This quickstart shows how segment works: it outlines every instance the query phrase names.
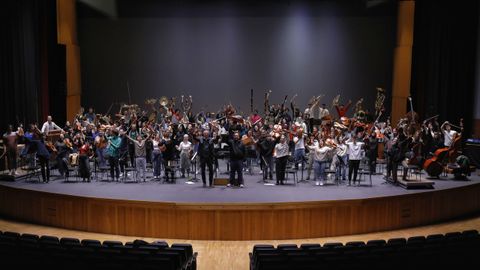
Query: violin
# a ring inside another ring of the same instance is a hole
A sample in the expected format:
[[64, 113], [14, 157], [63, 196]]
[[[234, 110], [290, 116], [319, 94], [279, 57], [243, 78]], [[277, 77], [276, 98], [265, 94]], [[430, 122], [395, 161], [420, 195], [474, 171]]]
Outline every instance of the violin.
[[66, 147], [72, 149], [73, 147], [73, 145], [71, 141], [67, 138], [65, 138], [64, 141]]

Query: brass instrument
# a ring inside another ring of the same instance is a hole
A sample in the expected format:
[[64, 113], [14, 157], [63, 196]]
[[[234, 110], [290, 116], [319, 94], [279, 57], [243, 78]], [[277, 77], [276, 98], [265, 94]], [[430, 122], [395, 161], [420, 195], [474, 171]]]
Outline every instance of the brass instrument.
[[379, 87], [377, 87], [376, 90], [377, 90], [377, 94], [375, 102], [375, 107], [377, 116], [382, 109], [384, 104], [385, 96], [385, 91], [383, 88]]
[[265, 93], [264, 106], [264, 110], [265, 116], [268, 115], [269, 109], [269, 97], [272, 91], [273, 90], [269, 90]]
[[361, 98], [356, 102], [355, 107], [355, 111], [354, 113], [357, 117], [359, 113], [359, 112], [363, 110], [362, 109], [363, 98]]
[[340, 95], [338, 95], [332, 100], [331, 109], [332, 109], [336, 106], [340, 105], [339, 104], [340, 99]]
[[168, 106], [170, 102], [169, 101], [167, 97], [166, 96], [162, 96], [159, 100], [160, 101], [158, 101], [160, 105], [166, 109], [167, 109], [167, 104]]
[[153, 105], [157, 103], [157, 99], [152, 98], [150, 99], [145, 100], [145, 104], [149, 105]]

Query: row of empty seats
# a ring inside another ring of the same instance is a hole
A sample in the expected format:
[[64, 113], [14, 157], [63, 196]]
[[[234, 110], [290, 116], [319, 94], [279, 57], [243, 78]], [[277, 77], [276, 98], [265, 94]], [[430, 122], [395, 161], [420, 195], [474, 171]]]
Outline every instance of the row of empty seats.
[[169, 246], [166, 241], [156, 241], [151, 243], [141, 240], [137, 240], [123, 244], [119, 241], [101, 241], [87, 239], [81, 240], [74, 238], [59, 238], [52, 236], [40, 236], [32, 234], [22, 234], [11, 232], [0, 232], [0, 262], [2, 266], [16, 267], [48, 267], [70, 269], [86, 269], [94, 267], [104, 269], [150, 269], [183, 270], [195, 270], [197, 253], [193, 251], [191, 244], [173, 244]]
[[386, 240], [373, 240], [366, 242], [357, 241], [344, 244], [340, 243], [310, 244], [302, 244], [298, 246], [294, 244], [281, 244], [276, 247], [272, 245], [255, 245], [250, 255], [250, 270], [267, 270], [298, 269], [302, 270], [325, 269], [362, 269], [409, 268], [418, 269], [422, 267], [430, 268], [435, 267], [475, 267], [480, 265], [480, 237], [477, 230], [468, 230], [470, 231], [448, 233], [444, 235], [438, 234], [406, 238], [397, 238]]

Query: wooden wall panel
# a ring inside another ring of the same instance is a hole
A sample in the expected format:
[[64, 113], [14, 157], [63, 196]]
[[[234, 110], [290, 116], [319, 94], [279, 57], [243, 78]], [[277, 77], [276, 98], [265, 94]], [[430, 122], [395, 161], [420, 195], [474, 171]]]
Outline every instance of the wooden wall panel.
[[394, 52], [393, 80], [392, 85], [392, 94], [391, 123], [395, 125], [400, 118], [404, 117], [406, 112], [407, 98], [410, 93], [411, 71], [414, 23], [414, 19], [415, 1], [403, 0], [398, 2], [397, 31], [397, 46]]
[[390, 230], [422, 225], [445, 220], [480, 211], [480, 183], [463, 187], [390, 197], [341, 201], [268, 204], [184, 204], [131, 201], [69, 196], [14, 188], [0, 185], [0, 215], [24, 221], [52, 226], [103, 233], [162, 238], [212, 240], [273, 240], [327, 237]]

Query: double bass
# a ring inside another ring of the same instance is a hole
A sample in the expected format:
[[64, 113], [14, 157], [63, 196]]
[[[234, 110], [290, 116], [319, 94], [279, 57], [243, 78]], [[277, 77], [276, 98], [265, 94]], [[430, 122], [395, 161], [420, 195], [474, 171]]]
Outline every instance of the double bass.
[[440, 148], [435, 151], [433, 156], [425, 161], [423, 168], [428, 174], [429, 176], [436, 177], [438, 178], [442, 172], [444, 168], [444, 161], [448, 155], [449, 148], [447, 147], [443, 147], [445, 148]]
[[[438, 178], [444, 169], [445, 162], [447, 161], [451, 163], [454, 163], [457, 157], [460, 150], [461, 144], [461, 133], [455, 136], [450, 147], [446, 147], [440, 148], [435, 151], [434, 156], [426, 160], [423, 167], [424, 169], [430, 176]], [[463, 133], [463, 119], [460, 119], [460, 128]]]

